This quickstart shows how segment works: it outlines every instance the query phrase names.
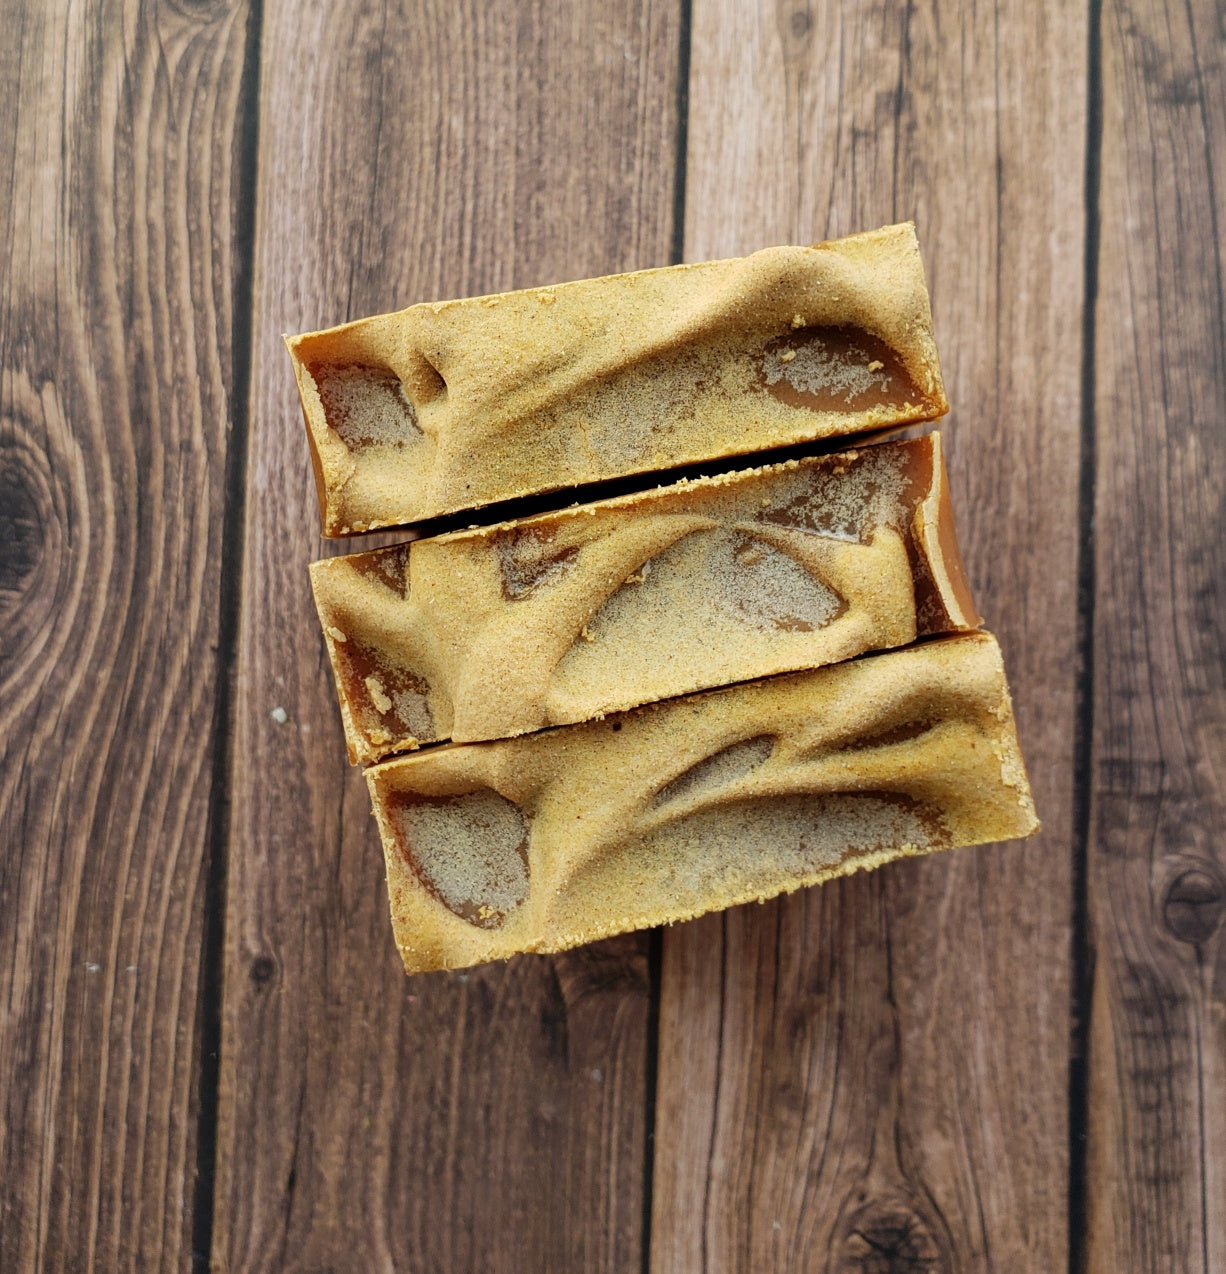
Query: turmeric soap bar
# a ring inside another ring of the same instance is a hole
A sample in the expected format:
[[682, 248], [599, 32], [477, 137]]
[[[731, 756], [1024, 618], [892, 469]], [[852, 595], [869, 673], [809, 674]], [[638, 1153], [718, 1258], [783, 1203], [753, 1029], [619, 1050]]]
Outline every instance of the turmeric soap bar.
[[905, 856], [1028, 835], [1037, 828], [998, 647], [990, 635], [979, 633], [937, 640], [902, 650], [645, 707], [605, 720], [490, 743], [444, 746], [383, 763], [366, 772], [385, 849], [395, 939], [408, 972], [455, 968], [528, 951], [546, 952], [779, 894]]
[[947, 409], [932, 333], [928, 298], [913, 225], [906, 224], [809, 247], [773, 247], [742, 259], [665, 268], [471, 299], [427, 304], [287, 340], [301, 397], [319, 493], [324, 535], [335, 536], [410, 523], [523, 495], [809, 440], [935, 419]]
[[901, 646], [923, 636], [978, 627], [955, 538], [940, 441], [937, 435], [693, 481], [522, 520], [314, 563], [311, 578], [338, 691], [351, 761], [369, 761], [439, 739], [467, 741], [507, 737], [716, 686], [840, 661], [868, 651]]

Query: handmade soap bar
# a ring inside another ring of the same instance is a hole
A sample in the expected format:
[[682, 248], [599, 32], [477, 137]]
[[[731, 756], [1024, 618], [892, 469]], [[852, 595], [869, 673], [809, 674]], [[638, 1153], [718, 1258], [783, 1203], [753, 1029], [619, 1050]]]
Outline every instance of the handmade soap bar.
[[929, 635], [978, 627], [956, 543], [939, 435], [688, 482], [528, 519], [312, 564], [312, 584], [336, 681], [351, 761], [369, 761], [431, 741], [501, 738], [711, 687], [834, 662]]
[[914, 228], [907, 224], [810, 247], [773, 247], [743, 259], [667, 268], [466, 300], [426, 304], [288, 340], [309, 435], [326, 536], [416, 522], [518, 496], [824, 437], [856, 433], [936, 418], [947, 410]]
[[620, 932], [665, 923], [791, 890], [907, 855], [1028, 835], [1037, 828], [998, 647], [988, 634], [971, 634], [642, 708], [604, 720], [502, 741], [431, 749], [375, 766], [367, 775], [384, 844], [396, 941], [408, 972], [464, 966], [525, 951], [554, 951]]

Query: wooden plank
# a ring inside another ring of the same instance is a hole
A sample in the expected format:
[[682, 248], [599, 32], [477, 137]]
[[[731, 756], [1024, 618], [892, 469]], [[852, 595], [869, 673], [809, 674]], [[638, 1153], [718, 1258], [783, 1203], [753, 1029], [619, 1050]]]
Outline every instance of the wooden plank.
[[526, 958], [467, 974], [404, 978], [392, 943], [381, 857], [364, 783], [346, 764], [335, 698], [309, 594], [306, 565], [318, 551], [316, 502], [290, 369], [278, 335], [412, 302], [667, 263], [672, 236], [679, 18], [676, 4], [650, 0], [556, 6], [478, 0], [421, 6], [363, 3], [315, 8], [279, 0], [266, 6], [262, 68], [252, 441], [228, 895], [225, 1017], [214, 1263], [223, 1269], [629, 1270], [641, 1262], [650, 996], [646, 936], [629, 937], [554, 959]]
[[239, 255], [232, 232], [238, 193], [233, 137], [243, 122], [246, 7], [120, 3], [74, 6], [2, 3], [0, 15], [0, 491], [0, 1221], [0, 1269], [23, 1270], [185, 1269], [191, 1265], [202, 933], [223, 554], [226, 450], [233, 411], [231, 330]]
[[1058, 3], [749, 5], [696, 0], [693, 12], [685, 255], [693, 261], [784, 240], [805, 241], [914, 216], [925, 252], [953, 414], [946, 424], [956, 508], [976, 597], [1004, 647], [1045, 836], [1034, 841], [925, 859], [665, 932], [651, 1267], [655, 1270], [1058, 1269], [1068, 1260], [1067, 1104], [1078, 463], [1087, 12]]
[[1226, 851], [1220, 832], [1226, 821], [1226, 594], [1226, 432], [1223, 427], [1226, 372], [1221, 175], [1226, 162], [1226, 57], [1219, 6], [1208, 3], [1141, 5], [1111, 0], [1102, 10], [1101, 232], [1096, 313], [1095, 403], [1097, 478], [1091, 846], [1088, 879], [1094, 971], [1091, 1004], [1087, 1269], [1197, 1272], [1226, 1269]]

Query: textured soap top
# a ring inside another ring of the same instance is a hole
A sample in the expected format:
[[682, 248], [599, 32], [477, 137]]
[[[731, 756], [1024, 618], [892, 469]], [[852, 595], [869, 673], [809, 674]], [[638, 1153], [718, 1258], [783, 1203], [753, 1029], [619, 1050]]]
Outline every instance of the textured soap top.
[[426, 304], [288, 340], [307, 426], [326, 535], [341, 535], [418, 521], [524, 495], [804, 441], [934, 419], [947, 409], [932, 332], [928, 298], [914, 230], [909, 223], [810, 247], [774, 247], [742, 259], [671, 267], [473, 299]]
[[978, 627], [954, 534], [939, 433], [924, 437], [698, 480], [527, 519], [314, 563], [311, 580], [337, 685], [351, 761], [370, 761], [440, 739], [467, 741], [506, 737], [715, 686], [837, 661], [930, 635]]
[[525, 951], [550, 951], [784, 892], [903, 856], [1028, 835], [1037, 828], [998, 647], [988, 634], [971, 634], [641, 708], [612, 718], [491, 743], [442, 746], [374, 766], [367, 775], [384, 843], [396, 940], [408, 972], [460, 967]]

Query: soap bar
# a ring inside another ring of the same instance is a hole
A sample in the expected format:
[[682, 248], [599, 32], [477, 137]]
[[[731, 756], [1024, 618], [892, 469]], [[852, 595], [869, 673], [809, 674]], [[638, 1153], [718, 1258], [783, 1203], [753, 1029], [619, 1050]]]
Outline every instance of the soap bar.
[[774, 247], [741, 259], [672, 267], [464, 300], [414, 305], [406, 310], [287, 339], [307, 426], [325, 535], [336, 536], [419, 521], [525, 495], [830, 436], [859, 433], [937, 418], [947, 411], [915, 230], [909, 223], [810, 247]]
[[1017, 740], [999, 649], [991, 636], [980, 632], [649, 706], [610, 718], [508, 740], [434, 748], [380, 764], [366, 772], [384, 845], [396, 942], [408, 972], [460, 967], [529, 951], [552, 952], [604, 937], [769, 897], [908, 855], [1029, 835], [1038, 827]]
[[468, 741], [506, 737], [712, 687], [839, 661], [873, 650], [903, 646], [919, 637], [978, 627], [955, 538], [939, 433], [927, 437], [702, 479], [526, 519], [313, 563], [312, 586], [338, 691], [351, 762], [368, 762], [436, 740]]

